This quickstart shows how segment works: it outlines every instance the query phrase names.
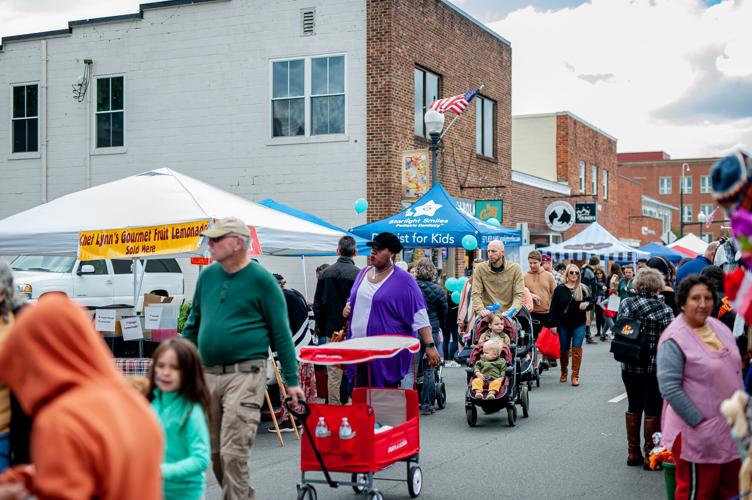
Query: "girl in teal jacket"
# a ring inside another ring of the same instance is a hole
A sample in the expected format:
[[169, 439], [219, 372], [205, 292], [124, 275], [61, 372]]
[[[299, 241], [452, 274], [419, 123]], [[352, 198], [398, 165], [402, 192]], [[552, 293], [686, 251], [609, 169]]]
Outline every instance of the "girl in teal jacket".
[[180, 339], [170, 339], [161, 343], [154, 353], [150, 376], [150, 386], [149, 397], [153, 408], [161, 422], [166, 438], [165, 456], [161, 468], [165, 500], [175, 499], [186, 500], [198, 500], [204, 496], [205, 484], [205, 471], [210, 461], [210, 447], [207, 420], [210, 398], [198, 352], [191, 342]]

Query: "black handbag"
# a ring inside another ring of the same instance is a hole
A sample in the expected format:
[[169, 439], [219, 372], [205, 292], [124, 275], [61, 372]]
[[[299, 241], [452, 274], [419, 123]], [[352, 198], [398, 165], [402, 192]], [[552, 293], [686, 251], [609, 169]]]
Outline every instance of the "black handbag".
[[641, 334], [642, 320], [632, 318], [625, 316], [619, 316], [611, 330], [614, 336], [611, 343], [610, 352], [613, 354], [616, 361], [622, 362], [635, 365], [646, 366], [649, 362], [649, 350], [647, 340], [645, 336]]

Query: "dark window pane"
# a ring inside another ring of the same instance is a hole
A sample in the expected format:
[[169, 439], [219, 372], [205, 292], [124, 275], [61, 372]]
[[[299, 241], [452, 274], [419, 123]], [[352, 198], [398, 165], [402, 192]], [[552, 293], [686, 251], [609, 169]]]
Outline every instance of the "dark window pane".
[[110, 262], [112, 262], [114, 274], [132, 274], [132, 265], [133, 261], [125, 259], [114, 259]]
[[38, 85], [30, 85], [26, 87], [26, 116], [38, 116]]
[[13, 118], [21, 118], [26, 116], [25, 111], [25, 87], [23, 86], [13, 87]]
[[345, 93], [344, 76], [344, 56], [338, 56], [329, 58], [329, 71], [328, 88], [330, 94], [339, 93]]
[[25, 120], [27, 125], [26, 127], [27, 133], [27, 143], [26, 152], [34, 152], [38, 151], [38, 120], [35, 118], [31, 119]]
[[328, 97], [317, 97], [311, 99], [311, 134], [313, 135], [328, 134]]
[[110, 78], [101, 78], [97, 80], [97, 111], [108, 111], [110, 108]]
[[163, 273], [168, 272], [164, 264], [161, 260], [147, 260], [145, 270], [146, 272], [155, 273]]
[[92, 274], [99, 275], [104, 275], [108, 274], [107, 266], [105, 260], [92, 260], [88, 261], [81, 261], [79, 265], [79, 272], [84, 265], [92, 265], [94, 268], [94, 273]]
[[484, 100], [484, 126], [483, 155], [490, 157], [494, 157], [494, 119], [495, 103], [490, 100]]
[[345, 96], [333, 96], [328, 98], [329, 100], [329, 133], [332, 134], [344, 133], [345, 115], [344, 116], [345, 104]]
[[423, 82], [423, 71], [416, 68], [414, 70], [414, 91], [415, 95], [414, 102], [414, 130], [415, 134], [421, 136], [424, 134], [423, 123], [423, 115], [424, 117], [423, 108], [424, 103]]
[[483, 154], [483, 105], [484, 99], [478, 96], [476, 99], [476, 154]]
[[119, 147], [124, 145], [124, 112], [116, 112], [112, 114], [111, 146], [115, 147]]
[[304, 60], [295, 60], [289, 62], [289, 96], [293, 97], [296, 96], [304, 96]]
[[273, 109], [273, 136], [277, 137], [284, 136], [289, 136], [304, 135], [304, 99], [289, 99], [273, 101], [272, 105]]
[[304, 118], [305, 100], [301, 98], [302, 99], [294, 99], [290, 100], [290, 123], [289, 127], [290, 133], [289, 135], [294, 136], [304, 135], [305, 131], [304, 129], [305, 125]]
[[26, 120], [13, 120], [13, 153], [17, 153], [26, 152]]
[[111, 96], [111, 110], [120, 110], [124, 109], [124, 81], [123, 77], [112, 77]]
[[273, 137], [279, 137], [288, 135], [287, 132], [287, 126], [289, 111], [289, 100], [278, 100], [272, 102], [272, 117]]
[[328, 58], [315, 58], [311, 60], [312, 64], [311, 72], [312, 70], [311, 91], [312, 95], [329, 94], [327, 78], [328, 78], [327, 71]]
[[426, 109], [426, 111], [431, 103], [439, 98], [439, 77], [436, 75], [426, 71]]
[[110, 147], [111, 145], [110, 137], [111, 123], [110, 125], [111, 117], [110, 113], [103, 113], [96, 116], [97, 123], [96, 128], [97, 132], [96, 137], [96, 142], [97, 148]]
[[273, 98], [287, 97], [289, 96], [288, 87], [288, 64], [287, 60], [282, 62], [274, 62], [272, 67], [273, 75]]

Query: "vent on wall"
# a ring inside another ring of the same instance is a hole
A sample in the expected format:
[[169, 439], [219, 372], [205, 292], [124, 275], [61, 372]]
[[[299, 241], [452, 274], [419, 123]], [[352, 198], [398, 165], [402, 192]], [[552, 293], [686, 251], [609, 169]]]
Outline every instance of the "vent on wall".
[[315, 31], [315, 9], [313, 8], [301, 9], [301, 21], [302, 35], [305, 36], [313, 35]]

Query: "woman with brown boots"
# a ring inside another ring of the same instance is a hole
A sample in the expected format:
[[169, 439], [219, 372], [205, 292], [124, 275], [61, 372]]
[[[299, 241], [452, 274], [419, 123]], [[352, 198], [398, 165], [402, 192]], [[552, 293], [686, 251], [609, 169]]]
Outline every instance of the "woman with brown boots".
[[556, 287], [551, 301], [550, 315], [552, 323], [557, 324], [557, 330], [560, 340], [560, 359], [561, 373], [560, 382], [566, 383], [568, 375], [569, 353], [571, 343], [572, 359], [572, 367], [571, 386], [579, 386], [579, 374], [582, 358], [582, 344], [585, 338], [587, 329], [586, 311], [593, 308], [593, 298], [590, 288], [582, 284], [580, 280], [581, 276], [580, 269], [575, 264], [570, 264], [567, 268], [565, 274], [565, 282]]
[[[675, 318], [672, 309], [664, 303], [661, 293], [665, 286], [664, 279], [661, 273], [655, 269], [645, 268], [636, 277], [634, 283], [636, 294], [623, 300], [620, 306], [618, 316], [641, 320], [639, 334], [647, 343], [650, 359], [644, 364], [621, 363], [622, 371], [622, 379], [627, 393], [628, 407], [626, 414], [626, 426], [628, 450], [627, 465], [632, 466], [642, 465], [648, 471], [649, 453], [653, 446], [653, 434], [660, 431], [660, 423], [663, 400], [659, 391], [656, 369], [656, 355], [658, 342], [661, 334]], [[640, 444], [640, 436], [641, 422], [643, 427], [644, 445], [644, 458]]]

